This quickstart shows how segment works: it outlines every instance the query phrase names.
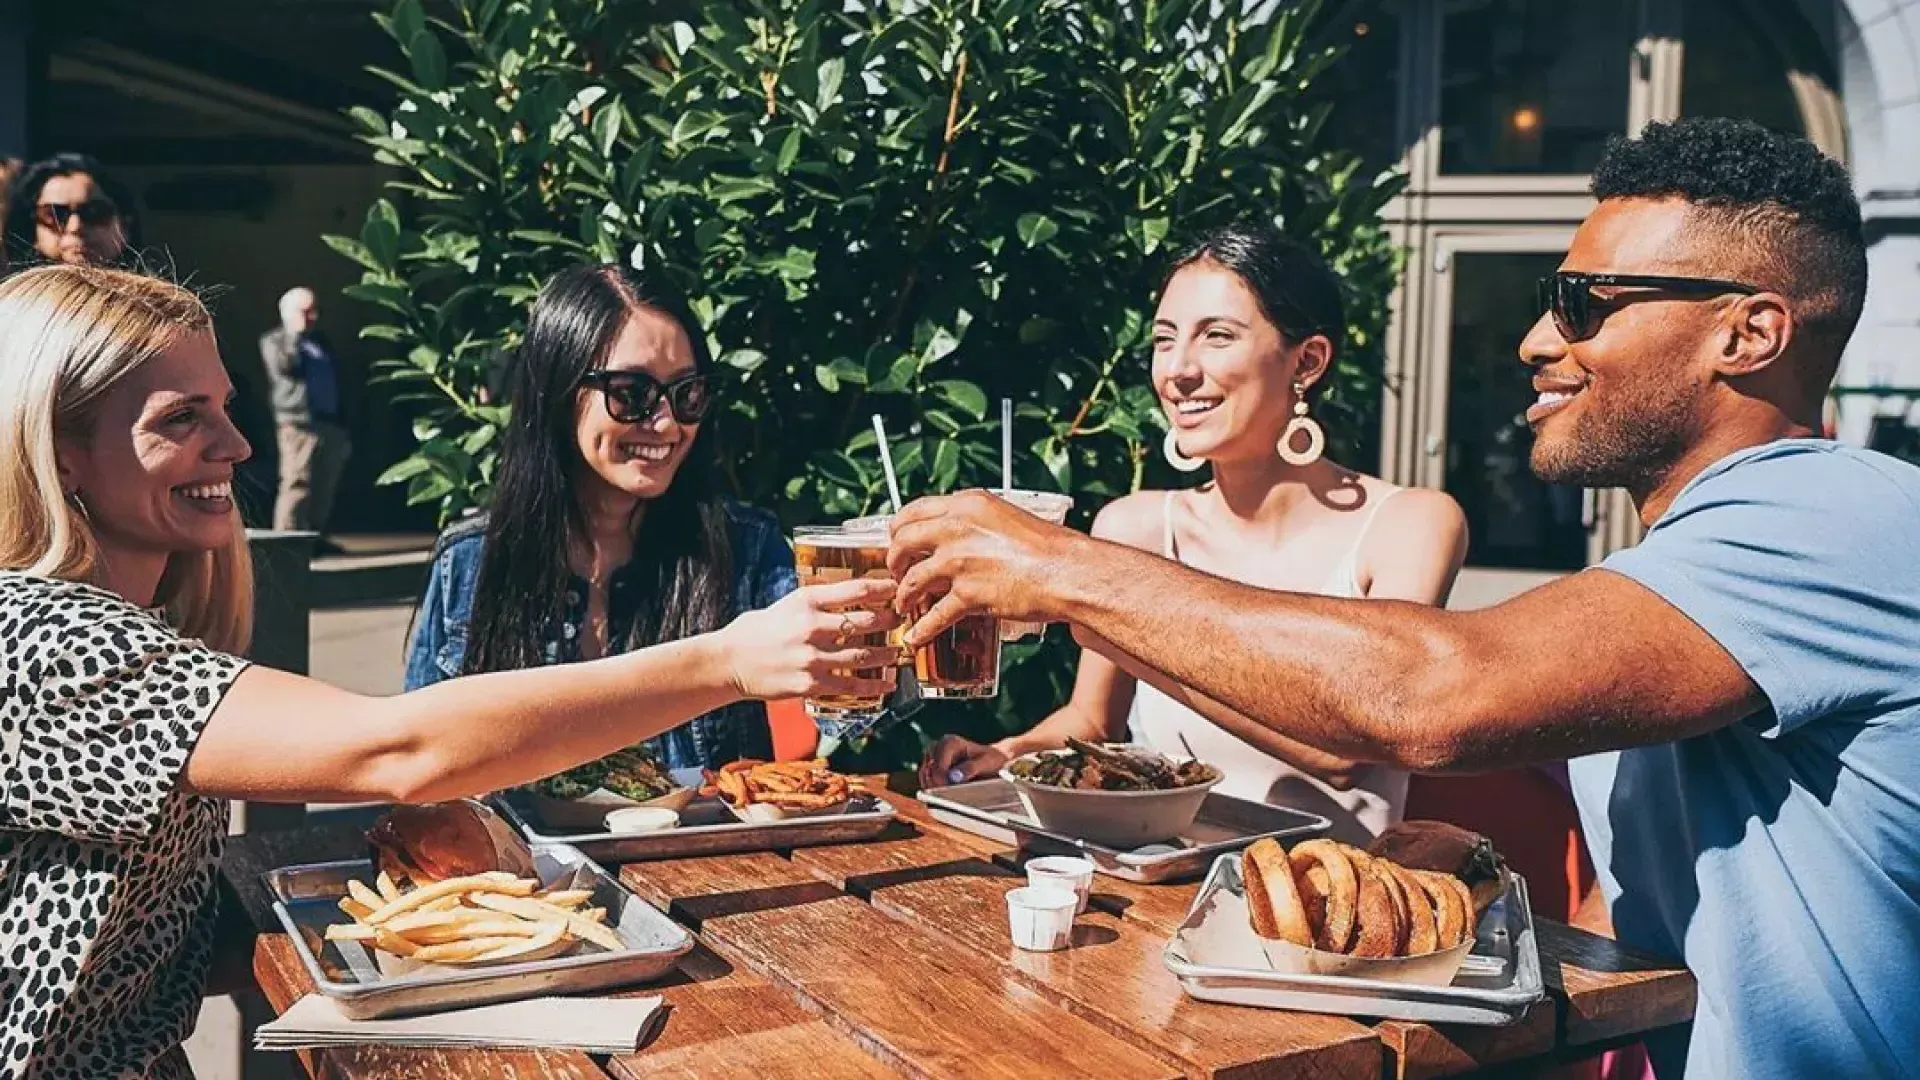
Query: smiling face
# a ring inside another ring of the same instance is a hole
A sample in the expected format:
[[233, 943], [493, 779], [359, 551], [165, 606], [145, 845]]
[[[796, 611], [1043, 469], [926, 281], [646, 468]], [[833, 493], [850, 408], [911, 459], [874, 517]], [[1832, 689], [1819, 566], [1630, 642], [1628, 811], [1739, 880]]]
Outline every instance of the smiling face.
[[[109, 264], [118, 259], [125, 250], [127, 239], [123, 223], [117, 213], [105, 219], [87, 223], [77, 214], [68, 216], [64, 228], [54, 228], [36, 219], [35, 246], [40, 255], [50, 260], [72, 264]], [[108, 197], [88, 173], [75, 173], [51, 178], [42, 187], [37, 200], [37, 207], [59, 206], [68, 207], [105, 203]]]
[[[598, 486], [604, 492], [643, 500], [658, 498], [668, 490], [698, 434], [699, 424], [681, 424], [663, 399], [648, 418], [634, 423], [623, 423], [611, 417], [603, 391], [585, 388], [577, 396], [575, 418], [575, 441], [585, 473], [580, 479], [586, 491]], [[664, 384], [695, 372], [696, 364], [689, 337], [674, 319], [651, 308], [641, 307], [630, 312], [609, 351], [603, 369], [610, 372], [639, 371]]]
[[78, 494], [98, 543], [109, 560], [163, 560], [175, 554], [213, 551], [233, 542], [235, 528], [232, 483], [235, 466], [249, 458], [251, 450], [228, 413], [234, 393], [210, 333], [198, 331], [182, 335], [174, 344], [112, 386], [94, 406], [87, 431], [67, 434], [58, 441], [58, 456], [63, 486]]
[[1209, 259], [1201, 259], [1179, 270], [1169, 281], [1156, 312], [1153, 333], [1153, 382], [1183, 455], [1215, 461], [1274, 458], [1278, 441], [1291, 418], [1295, 378], [1310, 386], [1323, 373], [1331, 347], [1318, 335], [1292, 345], [1262, 311], [1258, 299], [1238, 274]]
[[[1557, 330], [1550, 314], [1542, 314], [1520, 345], [1521, 359], [1530, 366], [1537, 399], [1525, 416], [1535, 435], [1530, 464], [1541, 478], [1553, 483], [1643, 490], [1677, 461], [1700, 428], [1700, 416], [1715, 377], [1715, 329], [1736, 297], [1680, 298], [1638, 290], [1598, 287], [1592, 296], [1599, 330], [1586, 340], [1568, 343]], [[1680, 200], [1619, 199], [1603, 201], [1577, 232], [1561, 269], [1597, 273], [1728, 277], [1726, 269], [1703, 264], [1700, 240], [1689, 236], [1688, 206]]]

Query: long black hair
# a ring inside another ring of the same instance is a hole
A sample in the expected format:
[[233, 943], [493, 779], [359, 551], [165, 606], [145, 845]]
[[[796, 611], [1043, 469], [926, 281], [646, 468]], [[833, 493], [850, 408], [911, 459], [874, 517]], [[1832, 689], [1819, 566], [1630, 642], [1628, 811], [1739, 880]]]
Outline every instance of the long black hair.
[[4, 229], [5, 259], [17, 268], [45, 260], [36, 249], [34, 212], [42, 190], [48, 182], [58, 177], [87, 174], [104, 195], [115, 204], [126, 243], [119, 262], [124, 264], [136, 256], [141, 246], [140, 219], [129, 189], [105, 171], [100, 162], [90, 156], [77, 153], [58, 153], [28, 165], [15, 179], [7, 198]]
[[[545, 644], [558, 629], [570, 577], [569, 539], [586, 526], [577, 490], [576, 408], [583, 376], [602, 367], [624, 323], [638, 310], [651, 310], [673, 319], [687, 335], [698, 371], [711, 374], [714, 363], [698, 323], [674, 293], [642, 273], [617, 265], [582, 265], [559, 273], [545, 285], [533, 307], [523, 342], [510, 360], [504, 382], [512, 412], [502, 441], [462, 671], [467, 674], [538, 666]], [[627, 568], [642, 598], [626, 642], [608, 642], [609, 652], [625, 651], [718, 629], [731, 612], [733, 551], [708, 430], [703, 423], [666, 493], [641, 505], [632, 561]]]
[[[1253, 293], [1262, 312], [1287, 342], [1296, 344], [1316, 334], [1326, 337], [1336, 357], [1342, 347], [1347, 319], [1339, 280], [1319, 253], [1259, 219], [1246, 219], [1212, 230], [1176, 258], [1162, 284], [1162, 293], [1177, 272], [1200, 261], [1212, 261], [1235, 273]], [[1308, 390], [1309, 399], [1315, 397], [1320, 383]]]

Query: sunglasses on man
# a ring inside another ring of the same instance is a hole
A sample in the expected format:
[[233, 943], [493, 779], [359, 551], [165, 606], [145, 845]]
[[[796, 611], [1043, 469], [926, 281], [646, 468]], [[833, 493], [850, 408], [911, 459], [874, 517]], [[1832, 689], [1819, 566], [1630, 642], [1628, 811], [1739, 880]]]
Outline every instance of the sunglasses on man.
[[644, 372], [629, 370], [595, 370], [582, 377], [581, 387], [601, 390], [609, 416], [619, 423], [641, 423], [650, 419], [664, 399], [676, 421], [686, 425], [699, 424], [710, 411], [713, 401], [713, 387], [710, 378], [703, 374], [690, 374], [664, 384]]
[[[1762, 291], [1759, 287], [1722, 279], [1665, 276], [1569, 272], [1561, 271], [1537, 280], [1538, 309], [1552, 314], [1557, 331], [1569, 343], [1583, 341], [1597, 334], [1604, 319], [1613, 309], [1635, 301], [1655, 299], [1683, 299], [1702, 300], [1728, 294], [1753, 295]], [[1598, 298], [1591, 291], [1598, 287], [1623, 287], [1647, 290], [1643, 293], [1627, 293]]]
[[34, 219], [37, 224], [52, 230], [64, 232], [70, 220], [77, 216], [84, 226], [95, 227], [109, 224], [118, 219], [118, 208], [112, 201], [104, 199], [92, 199], [77, 204], [39, 203], [34, 207]]

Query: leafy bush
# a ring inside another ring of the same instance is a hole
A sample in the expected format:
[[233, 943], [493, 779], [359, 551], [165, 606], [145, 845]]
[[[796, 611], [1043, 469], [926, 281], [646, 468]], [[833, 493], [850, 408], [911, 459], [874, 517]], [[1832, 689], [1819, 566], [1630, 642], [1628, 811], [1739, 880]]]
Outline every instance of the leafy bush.
[[[400, 0], [381, 21], [407, 60], [392, 114], [353, 110], [378, 158], [401, 172], [355, 238], [328, 241], [366, 270], [353, 293], [393, 315], [364, 333], [392, 345], [384, 372], [423, 402], [418, 451], [385, 475], [449, 517], [488, 500], [501, 406], [488, 403], [488, 370], [514, 343], [543, 278], [577, 259], [626, 260], [663, 269], [686, 289], [729, 378], [718, 431], [731, 486], [793, 525], [874, 511], [885, 497], [869, 416], [884, 414], [908, 495], [1000, 482], [998, 398], [1017, 401], [1017, 483], [1074, 493], [1080, 522], [1111, 498], [1159, 480], [1162, 420], [1148, 380], [1147, 324], [1172, 244], [1233, 217], [1260, 212], [1319, 244], [1350, 287], [1351, 339], [1320, 410], [1350, 462], [1373, 430], [1386, 308], [1398, 259], [1376, 216], [1398, 185], [1334, 145], [1314, 83], [1339, 53], [1320, 39], [1314, 3], [1215, 16], [1211, 0], [873, 0], [847, 12], [841, 0], [752, 0], [688, 6], [682, 17], [618, 0], [459, 0], [430, 20], [418, 0]], [[921, 717], [984, 730], [1028, 725], [1066, 696], [1074, 652], [1058, 631], [1049, 643], [1012, 649], [996, 717], [926, 709]]]

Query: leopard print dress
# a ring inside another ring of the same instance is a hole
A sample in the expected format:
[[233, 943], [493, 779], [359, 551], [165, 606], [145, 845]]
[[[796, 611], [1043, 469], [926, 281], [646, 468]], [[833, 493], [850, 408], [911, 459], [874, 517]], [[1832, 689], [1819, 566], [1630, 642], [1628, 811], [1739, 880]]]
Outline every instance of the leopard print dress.
[[227, 820], [227, 803], [177, 791], [188, 757], [201, 731], [246, 663], [179, 636], [159, 618], [113, 594], [83, 585], [0, 571], [0, 1080], [82, 1080], [190, 1077], [180, 1045], [193, 1027], [212, 954], [216, 873]]

